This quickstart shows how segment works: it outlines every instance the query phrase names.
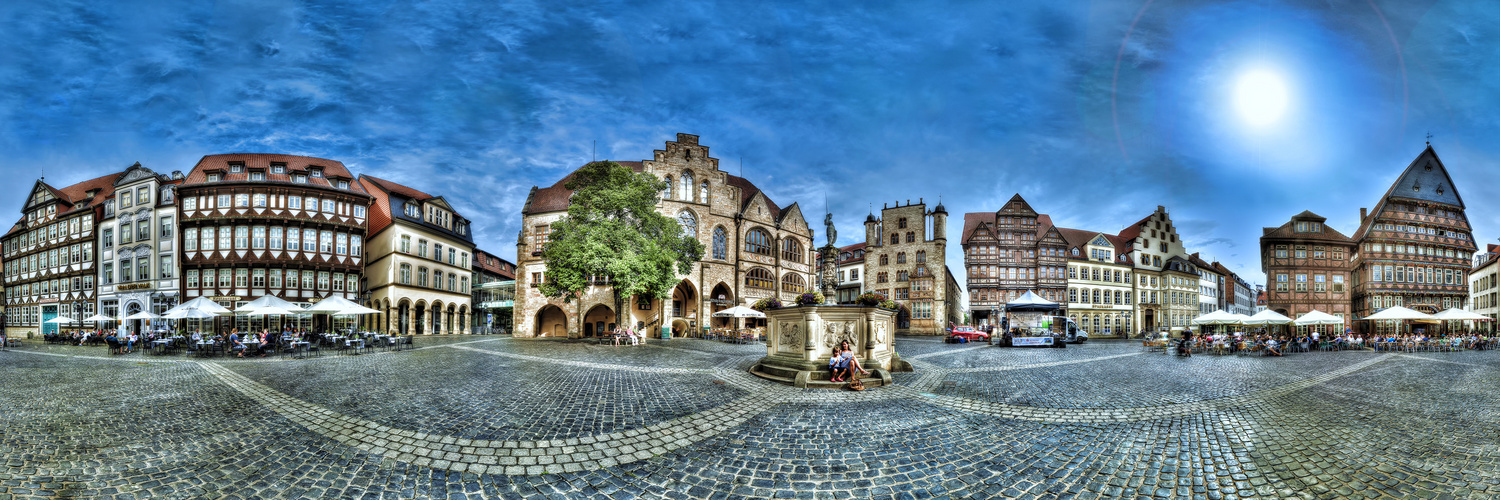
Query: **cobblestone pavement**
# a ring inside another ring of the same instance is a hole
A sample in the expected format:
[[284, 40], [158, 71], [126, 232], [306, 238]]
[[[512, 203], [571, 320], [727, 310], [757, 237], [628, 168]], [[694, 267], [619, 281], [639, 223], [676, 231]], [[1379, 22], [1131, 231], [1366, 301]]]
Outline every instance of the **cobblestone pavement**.
[[85, 498], [1479, 498], [1500, 498], [1500, 356], [1493, 352], [1387, 354], [1371, 352], [1309, 353], [1273, 358], [1202, 355], [1187, 359], [1144, 353], [1138, 343], [1096, 342], [1064, 349], [1006, 349], [927, 338], [898, 338], [896, 347], [918, 372], [897, 375], [897, 384], [858, 393], [796, 389], [771, 383], [745, 373], [766, 348], [681, 339], [634, 348], [490, 337], [419, 338], [417, 350], [305, 359], [108, 355], [104, 347], [30, 345], [0, 354], [0, 499], [44, 497]]

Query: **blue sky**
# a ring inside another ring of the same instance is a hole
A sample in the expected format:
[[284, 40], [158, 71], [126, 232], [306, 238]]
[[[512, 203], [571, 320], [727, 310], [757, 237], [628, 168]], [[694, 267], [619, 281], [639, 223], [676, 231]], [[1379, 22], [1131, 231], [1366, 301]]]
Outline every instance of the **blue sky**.
[[[1371, 206], [1421, 148], [1428, 131], [1463, 195], [1480, 244], [1500, 237], [1500, 206], [1481, 189], [1500, 182], [1500, 2], [1362, 0], [1206, 2], [1184, 1], [820, 2], [233, 2], [6, 2], [0, 5], [0, 144], [7, 154], [0, 173], [13, 181], [0, 198], [18, 214], [28, 186], [44, 169], [50, 183], [65, 185], [140, 163], [158, 171], [187, 170], [205, 153], [278, 152], [339, 159], [356, 171], [396, 180], [448, 198], [472, 221], [481, 247], [512, 259], [525, 194], [589, 160], [594, 142], [600, 159], [643, 160], [678, 132], [696, 133], [733, 174], [739, 168], [780, 203], [800, 202], [810, 213], [820, 211], [826, 191], [847, 245], [872, 204], [941, 197], [951, 213], [990, 211], [1017, 192], [1066, 227], [1114, 232], [1166, 205], [1189, 248], [1263, 283], [1256, 251], [1261, 230], [1310, 209], [1347, 234], [1355, 229], [1358, 208]], [[1255, 72], [1271, 75], [1285, 88], [1286, 111], [1265, 125], [1252, 124], [1235, 104], [1238, 81]], [[949, 262], [962, 262], [955, 243]]]

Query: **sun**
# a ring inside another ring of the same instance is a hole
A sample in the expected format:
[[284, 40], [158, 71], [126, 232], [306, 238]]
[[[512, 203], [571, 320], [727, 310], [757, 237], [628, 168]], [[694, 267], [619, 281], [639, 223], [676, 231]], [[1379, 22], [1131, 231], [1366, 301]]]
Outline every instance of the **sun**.
[[1235, 107], [1243, 119], [1253, 126], [1264, 126], [1276, 122], [1286, 111], [1289, 99], [1287, 89], [1280, 76], [1268, 71], [1258, 70], [1246, 73], [1239, 78], [1234, 95]]

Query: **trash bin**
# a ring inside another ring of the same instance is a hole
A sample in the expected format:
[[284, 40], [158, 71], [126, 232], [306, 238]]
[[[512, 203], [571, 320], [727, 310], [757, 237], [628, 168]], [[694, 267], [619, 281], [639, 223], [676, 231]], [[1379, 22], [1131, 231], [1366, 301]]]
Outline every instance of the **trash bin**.
[[664, 340], [670, 339], [671, 335], [671, 328], [666, 326], [662, 326], [661, 331], [660, 338]]

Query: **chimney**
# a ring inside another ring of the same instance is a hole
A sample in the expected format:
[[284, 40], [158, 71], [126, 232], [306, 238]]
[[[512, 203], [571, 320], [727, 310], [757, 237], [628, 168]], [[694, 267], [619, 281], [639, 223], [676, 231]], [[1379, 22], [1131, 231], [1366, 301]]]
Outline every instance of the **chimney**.
[[1359, 222], [1362, 224], [1365, 220], [1367, 216], [1367, 209], [1361, 206], [1360, 211], [1360, 217]]

